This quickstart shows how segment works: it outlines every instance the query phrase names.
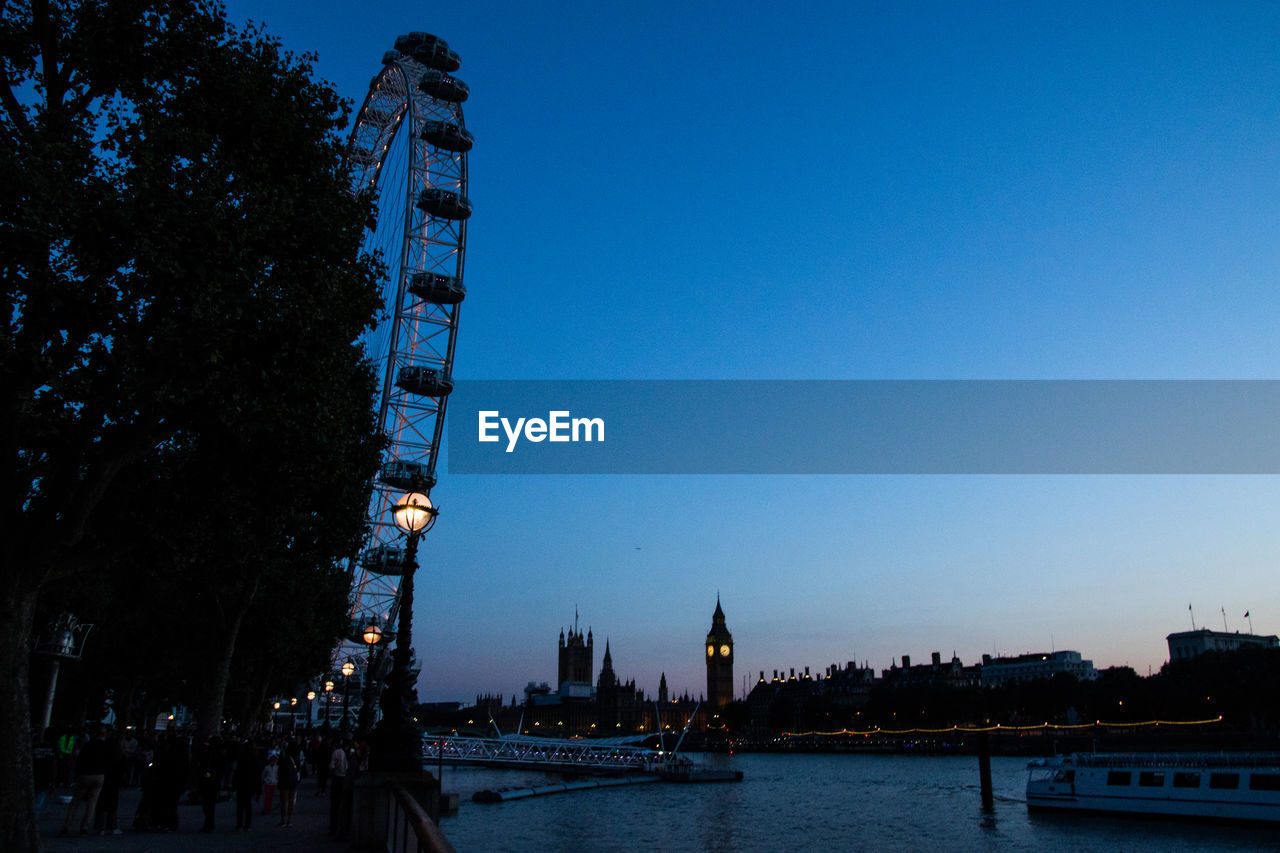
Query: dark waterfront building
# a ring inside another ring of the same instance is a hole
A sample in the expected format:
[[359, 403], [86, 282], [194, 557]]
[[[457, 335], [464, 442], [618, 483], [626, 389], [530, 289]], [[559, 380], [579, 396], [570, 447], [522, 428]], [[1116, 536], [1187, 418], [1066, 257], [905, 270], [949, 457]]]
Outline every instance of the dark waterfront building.
[[1280, 637], [1269, 635], [1265, 636], [1238, 632], [1232, 633], [1212, 631], [1206, 628], [1192, 631], [1173, 633], [1167, 636], [1170, 660], [1175, 661], [1190, 658], [1211, 651], [1234, 651], [1244, 648], [1275, 648], [1280, 645]]
[[1070, 650], [1061, 650], [1050, 652], [1030, 653], [1012, 657], [993, 657], [983, 654], [980, 671], [981, 683], [985, 686], [997, 686], [1012, 682], [1024, 682], [1051, 678], [1056, 675], [1065, 673], [1074, 677], [1079, 681], [1097, 681], [1098, 673], [1091, 660], [1083, 659], [1079, 652]]
[[977, 684], [981, 678], [982, 668], [975, 666], [965, 667], [955, 654], [949, 662], [942, 662], [940, 652], [934, 651], [929, 664], [912, 665], [909, 655], [901, 655], [901, 667], [891, 664], [890, 668], [882, 671], [882, 681], [889, 687], [936, 686], [966, 687]]
[[707, 687], [707, 701], [712, 714], [722, 710], [733, 698], [733, 639], [726, 625], [724, 613], [718, 596], [710, 632], [706, 635]]

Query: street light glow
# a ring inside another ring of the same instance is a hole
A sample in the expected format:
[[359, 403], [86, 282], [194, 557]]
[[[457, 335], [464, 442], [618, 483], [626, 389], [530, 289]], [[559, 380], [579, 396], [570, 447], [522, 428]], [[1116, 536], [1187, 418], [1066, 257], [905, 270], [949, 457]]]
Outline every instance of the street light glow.
[[411, 534], [424, 532], [431, 525], [438, 513], [427, 496], [417, 492], [409, 492], [403, 496], [393, 508], [392, 513], [395, 524], [402, 530]]

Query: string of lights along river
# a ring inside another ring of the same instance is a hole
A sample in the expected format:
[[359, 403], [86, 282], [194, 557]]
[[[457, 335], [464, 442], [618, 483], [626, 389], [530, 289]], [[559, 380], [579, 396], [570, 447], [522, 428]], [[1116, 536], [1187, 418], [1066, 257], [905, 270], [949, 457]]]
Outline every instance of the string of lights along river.
[[493, 853], [593, 853], [597, 851], [922, 851], [1189, 851], [1251, 851], [1280, 848], [1274, 828], [1070, 815], [1028, 814], [1024, 797], [1027, 759], [993, 757], [994, 814], [982, 812], [977, 758], [957, 756], [739, 754], [698, 756], [710, 766], [744, 771], [742, 783], [697, 785], [653, 784], [597, 789], [490, 804], [471, 803], [471, 794], [478, 790], [546, 784], [554, 777], [528, 771], [444, 766], [444, 790], [461, 795], [458, 814], [442, 818], [441, 827], [457, 850]]

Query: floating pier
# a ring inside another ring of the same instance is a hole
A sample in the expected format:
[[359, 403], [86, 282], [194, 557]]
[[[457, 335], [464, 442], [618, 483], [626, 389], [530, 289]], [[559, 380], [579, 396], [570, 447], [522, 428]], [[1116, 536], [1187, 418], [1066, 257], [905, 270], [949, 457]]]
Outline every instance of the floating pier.
[[662, 777], [651, 775], [629, 775], [624, 776], [588, 779], [543, 785], [535, 787], [477, 791], [472, 797], [473, 801], [479, 803], [495, 803], [540, 796], [590, 789], [652, 783], [662, 781]]

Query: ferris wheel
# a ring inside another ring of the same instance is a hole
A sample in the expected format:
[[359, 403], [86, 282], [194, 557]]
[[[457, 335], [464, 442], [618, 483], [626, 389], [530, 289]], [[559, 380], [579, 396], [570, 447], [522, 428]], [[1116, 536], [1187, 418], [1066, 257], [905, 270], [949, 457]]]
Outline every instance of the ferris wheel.
[[401, 535], [389, 513], [400, 495], [411, 488], [428, 495], [434, 486], [447, 398], [453, 386], [452, 369], [460, 306], [466, 294], [463, 283], [466, 225], [472, 207], [467, 195], [467, 155], [474, 139], [464, 126], [462, 106], [470, 91], [453, 73], [460, 65], [459, 57], [441, 38], [416, 31], [399, 37], [372, 81], [351, 133], [347, 156], [354, 192], [376, 192], [378, 209], [368, 222], [363, 250], [380, 252], [389, 271], [383, 296], [384, 314], [364, 343], [382, 379], [378, 424], [389, 441], [374, 486], [369, 511], [370, 532], [363, 550], [350, 560], [351, 596], [350, 631], [335, 653], [335, 669], [343, 659], [365, 660], [376, 670], [386, 644], [368, 642], [396, 632], [405, 555]]

